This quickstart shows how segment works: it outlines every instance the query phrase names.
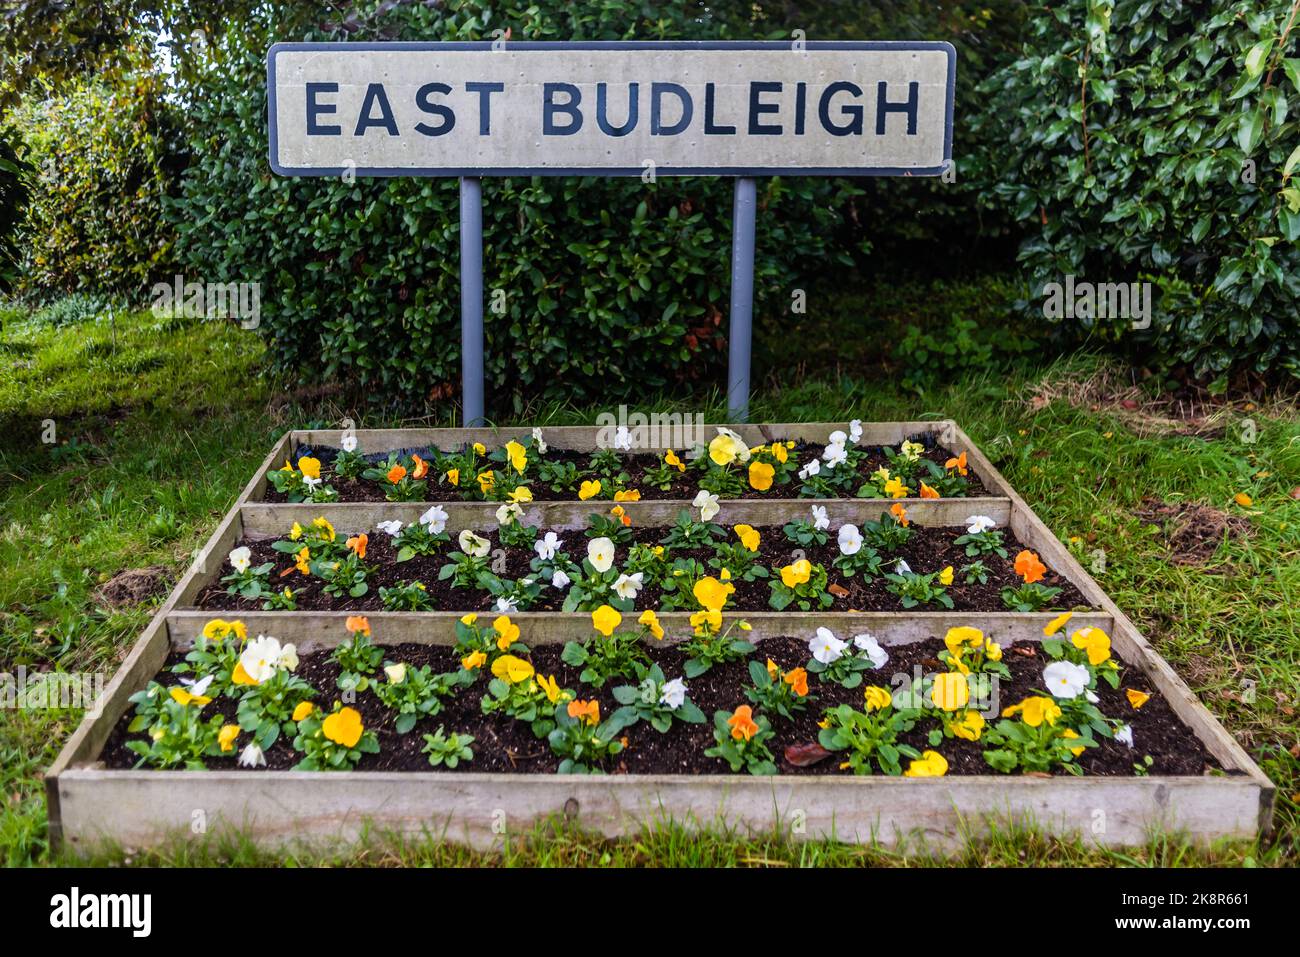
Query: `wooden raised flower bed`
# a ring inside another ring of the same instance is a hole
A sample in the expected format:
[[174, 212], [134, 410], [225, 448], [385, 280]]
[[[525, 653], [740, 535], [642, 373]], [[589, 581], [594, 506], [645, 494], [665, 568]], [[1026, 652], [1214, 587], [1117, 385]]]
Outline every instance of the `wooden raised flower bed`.
[[[321, 515], [341, 534], [371, 533], [381, 521], [413, 522], [434, 500], [447, 512], [447, 531], [495, 529], [498, 503], [429, 495], [426, 501], [388, 502], [362, 492], [331, 503], [276, 502], [266, 476], [300, 451], [337, 448], [341, 434], [327, 431], [292, 432], [280, 440], [109, 683], [99, 714], [86, 717], [46, 776], [52, 838], [76, 848], [106, 837], [137, 847], [203, 825], [238, 827], [259, 841], [354, 839], [376, 831], [427, 833], [486, 847], [548, 815], [562, 814], [609, 836], [625, 834], [656, 818], [707, 826], [716, 822], [762, 831], [777, 827], [799, 837], [949, 846], [996, 823], [1026, 823], [1110, 845], [1140, 843], [1155, 829], [1180, 830], [1198, 840], [1251, 836], [1269, 824], [1274, 789], [1267, 778], [953, 422], [863, 423], [860, 446], [892, 445], [919, 438], [942, 455], [967, 455], [972, 493], [962, 498], [794, 498], [783, 492], [721, 499], [715, 523], [772, 529], [807, 516], [813, 504], [826, 508], [831, 525], [870, 521], [901, 501], [911, 521], [933, 535], [951, 535], [973, 514], [986, 515], [1009, 532], [1008, 545], [1035, 551], [1076, 611], [1069, 627], [1106, 631], [1131, 682], [1152, 695], [1151, 717], [1195, 759], [1168, 764], [1182, 772], [1117, 773], [1113, 765], [1093, 775], [1006, 775], [967, 766], [935, 779], [838, 774], [835, 761], [804, 769], [781, 760], [776, 776], [736, 775], [712, 759], [670, 774], [651, 748], [631, 749], [602, 776], [557, 775], [548, 759], [499, 760], [482, 754], [454, 770], [425, 770], [395, 749], [397, 739], [384, 729], [380, 754], [348, 773], [271, 769], [133, 770], [124, 765], [122, 743], [129, 698], [190, 648], [211, 618], [240, 619], [251, 635], [266, 634], [296, 644], [306, 669], [316, 674], [330, 649], [349, 636], [344, 621], [359, 611], [368, 617], [376, 643], [409, 660], [451, 666], [456, 623], [472, 604], [424, 612], [384, 611], [363, 600], [278, 612], [220, 598], [227, 553], [242, 542], [254, 549]], [[1031, 660], [1056, 612], [1013, 612], [976, 601], [968, 607], [869, 610], [872, 592], [847, 591], [829, 609], [775, 611], [755, 603], [727, 614], [747, 620], [755, 658], [774, 657], [783, 669], [820, 626], [844, 637], [870, 631], [898, 667], [933, 669], [932, 653], [950, 627], [971, 626], [1011, 651], [1017, 682]], [[532, 429], [362, 431], [355, 434], [360, 450], [368, 454], [436, 448], [452, 451], [479, 441], [491, 451]], [[543, 610], [511, 614], [536, 660], [557, 666], [560, 646], [592, 635], [590, 613]], [[616, 504], [608, 500], [540, 500], [520, 503], [525, 524], [577, 534], [589, 515]], [[822, 443], [843, 424], [731, 425], [747, 443]], [[670, 525], [690, 498], [649, 496], [621, 503], [635, 529]], [[547, 428], [546, 441], [555, 452], [589, 453], [597, 446], [597, 428]], [[651, 654], [667, 663], [690, 628], [683, 609], [658, 616], [668, 636]], [[734, 693], [734, 678], [721, 670], [697, 692], [711, 705]], [[635, 467], [659, 447], [628, 452]], [[333, 684], [320, 684], [322, 703], [334, 695]], [[848, 701], [851, 696], [830, 694], [824, 704]], [[477, 703], [482, 685], [464, 694]]]

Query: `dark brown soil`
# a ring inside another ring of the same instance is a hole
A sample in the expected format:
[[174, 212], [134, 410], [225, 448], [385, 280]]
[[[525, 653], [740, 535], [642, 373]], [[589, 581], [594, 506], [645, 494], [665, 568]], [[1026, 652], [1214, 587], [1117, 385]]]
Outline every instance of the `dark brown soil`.
[[[392, 714], [369, 691], [358, 695], [355, 704], [368, 728], [377, 730], [381, 752], [361, 758], [360, 770], [407, 771], [430, 770], [422, 750], [424, 734], [442, 727], [474, 736], [474, 759], [456, 771], [554, 773], [560, 763], [545, 741], [534, 737], [528, 725], [500, 715], [483, 716], [479, 702], [487, 688], [484, 677], [447, 702], [442, 714], [420, 721], [408, 735], [395, 734]], [[1220, 767], [1141, 674], [1126, 669], [1119, 689], [1099, 688], [1101, 712], [1133, 724], [1135, 749], [1104, 739], [1078, 762], [1088, 775], [1129, 776], [1146, 754], [1154, 760], [1148, 772], [1157, 775], [1198, 775]], [[704, 726], [678, 723], [662, 735], [643, 722], [627, 729], [628, 748], [607, 767], [611, 773], [730, 774], [727, 764], [703, 754], [713, 744], [712, 717], [715, 710], [731, 710], [746, 702], [742, 692], [749, 684], [747, 660], [718, 666], [687, 683], [688, 695], [710, 719]], [[844, 702], [860, 708], [863, 690], [823, 684], [810, 675], [809, 692], [817, 698], [791, 722], [774, 715], [771, 749], [784, 774], [842, 774], [837, 756], [801, 769], [784, 758], [787, 746], [814, 743], [823, 709]], [[1001, 683], [998, 707], [1006, 707], [1031, 694], [1042, 694], [1041, 672], [1045, 662], [1037, 645], [1021, 641], [1005, 652], [1012, 679]], [[585, 699], [596, 698], [605, 717], [617, 706], [612, 694], [613, 683], [598, 691], [580, 683], [577, 670], [560, 661], [561, 646], [536, 647], [530, 656], [537, 669]], [[894, 674], [911, 675], [916, 667], [927, 673], [942, 668], [936, 657], [943, 643], [935, 639], [889, 648], [890, 660], [867, 681], [889, 688]], [[303, 656], [297, 673], [321, 692], [316, 701], [328, 707], [338, 696], [334, 686], [338, 670], [325, 651]], [[977, 743], [946, 739], [937, 748], [949, 762], [949, 774], [991, 774]], [[408, 644], [386, 650], [391, 659], [445, 671], [459, 667], [450, 649]], [[809, 662], [808, 646], [793, 637], [763, 641], [759, 652], [786, 670]], [[109, 768], [132, 768], [137, 757], [125, 747], [130, 712], [121, 719], [106, 744], [102, 759]], [[678, 650], [663, 646], [649, 650], [669, 678], [681, 675], [683, 656]], [[284, 737], [265, 754], [270, 769], [288, 769], [299, 759]], [[938, 722], [927, 714], [903, 740], [921, 750], [927, 749], [926, 735]], [[1146, 690], [1152, 697], [1139, 711], [1131, 709], [1123, 689]], [[207, 707], [231, 717], [235, 702], [222, 698]], [[168, 662], [169, 667], [182, 657], [176, 653]], [[169, 674], [159, 680], [172, 685]]]
[[[645, 500], [690, 500], [698, 490], [696, 475], [691, 471], [676, 478], [666, 490], [649, 485], [644, 478], [646, 470], [662, 463], [659, 454], [629, 453], [624, 455], [629, 481], [626, 487], [638, 489]], [[384, 490], [378, 483], [363, 479], [343, 479], [333, 476], [333, 466], [338, 450], [299, 445], [291, 457], [292, 462], [305, 455], [316, 457], [322, 462], [322, 478], [338, 492], [342, 502], [385, 501]], [[474, 497], [457, 487], [429, 480], [424, 499], [431, 502], [463, 500]], [[858, 470], [859, 480], [853, 484], [849, 496], [879, 468], [887, 464], [882, 447], [864, 447], [869, 454]], [[534, 480], [529, 485], [537, 501], [576, 500], [576, 489], [557, 491]], [[572, 462], [580, 471], [589, 468], [591, 453], [552, 449], [546, 455], [547, 461]], [[741, 498], [799, 498], [796, 478], [792, 484], [760, 493], [747, 487]], [[932, 436], [920, 435], [910, 439], [928, 446], [923, 456], [941, 465], [951, 457], [951, 452], [934, 444]], [[821, 453], [823, 445], [800, 443], [789, 453], [795, 461], [802, 463]], [[972, 470], [968, 475], [967, 498], [987, 495], [987, 491]], [[265, 493], [265, 502], [287, 502], [286, 496], [269, 486]], [[418, 453], [428, 460], [434, 454], [427, 448], [402, 450], [403, 454]], [[376, 462], [388, 460], [386, 454], [366, 457]]]
[[[293, 587], [299, 610], [380, 610], [379, 587], [417, 579], [425, 584], [435, 610], [480, 611], [493, 608], [494, 598], [485, 591], [453, 588], [450, 580], [439, 581], [438, 572], [447, 562], [445, 553], [456, 550], [455, 540], [443, 546], [443, 554], [397, 562], [387, 534], [371, 532], [366, 562], [375, 568], [368, 593], [360, 598], [337, 599], [323, 593], [321, 580], [299, 575], [289, 557], [273, 549], [269, 541], [243, 541], [252, 551], [253, 565], [274, 561], [273, 584]], [[846, 589], [846, 594], [836, 595], [830, 611], [902, 610], [900, 599], [886, 590], [886, 583], [878, 577], [866, 583], [860, 575], [845, 579], [831, 564], [839, 553], [834, 533], [829, 533], [827, 543], [804, 548], [807, 559], [826, 568], [830, 584]], [[1008, 558], [990, 556], [982, 559], [990, 575], [988, 583], [966, 585], [959, 576], [948, 590], [956, 611], [1006, 611], [1000, 590], [1021, 584], [1012, 563], [1020, 547], [1009, 530], [1003, 529]], [[892, 558], [902, 557], [915, 572], [928, 573], [952, 565], [956, 571], [973, 560], [953, 541], [965, 533], [963, 528], [914, 526], [914, 535]], [[792, 561], [793, 546], [779, 526], [761, 526], [760, 563], [775, 569]], [[752, 582], [736, 581], [736, 592], [728, 608], [740, 611], [770, 610], [768, 580], [758, 579]], [[202, 590], [196, 606], [213, 610], [257, 610], [262, 603], [229, 595], [219, 582]], [[1049, 569], [1043, 584], [1063, 588], [1053, 607], [1063, 609], [1088, 606], [1078, 589]], [[531, 549], [506, 548], [506, 567], [499, 577], [517, 579], [530, 574]], [[578, 563], [585, 557], [587, 540], [580, 531], [559, 532], [563, 549]], [[547, 585], [531, 611], [560, 610], [565, 595]], [[660, 608], [660, 589], [650, 584], [637, 596], [637, 609]], [[668, 532], [663, 526], [632, 529], [636, 541], [655, 544]], [[673, 550], [673, 557], [693, 557], [705, 561], [714, 556], [710, 549]], [[496, 550], [497, 532], [486, 534]], [[619, 546], [618, 556], [625, 559], [627, 546]], [[940, 605], [928, 610], [944, 610]]]
[[161, 566], [151, 566], [146, 568], [126, 570], [105, 582], [95, 590], [94, 599], [97, 604], [118, 608], [140, 604], [166, 591], [168, 586], [165, 569]]

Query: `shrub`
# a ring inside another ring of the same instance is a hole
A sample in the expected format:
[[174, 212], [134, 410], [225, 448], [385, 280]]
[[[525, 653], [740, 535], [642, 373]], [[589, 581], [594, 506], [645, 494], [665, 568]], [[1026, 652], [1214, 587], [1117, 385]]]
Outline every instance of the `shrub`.
[[[1292, 179], [1300, 154], [1300, 66], [1296, 53], [1296, 6], [1293, 1], [1213, 3], [1170, 0], [1073, 0], [1036, 9], [1023, 56], [984, 84], [990, 98], [979, 124], [989, 142], [1005, 144], [989, 156], [985, 193], [989, 205], [1012, 204], [1016, 216], [1033, 230], [1019, 252], [1038, 289], [1071, 273], [1080, 281], [1152, 281], [1156, 300], [1151, 328], [1134, 331], [1125, 319], [1083, 320], [1076, 332], [1115, 341], [1153, 365], [1188, 364], [1197, 375], [1224, 378], [1234, 366], [1300, 373], [1300, 250], [1300, 192]], [[1040, 300], [1025, 304], [1039, 316]]]
[[184, 160], [172, 153], [179, 140], [161, 76], [140, 73], [110, 86], [92, 82], [73, 85], [65, 94], [41, 99], [30, 96], [11, 122], [21, 138], [21, 158], [34, 169], [28, 180], [30, 194], [19, 233], [21, 252], [21, 291], [44, 298], [80, 290], [123, 295], [139, 302], [147, 295], [151, 281], [171, 273], [172, 230], [163, 217], [163, 199], [173, 187], [177, 166]]

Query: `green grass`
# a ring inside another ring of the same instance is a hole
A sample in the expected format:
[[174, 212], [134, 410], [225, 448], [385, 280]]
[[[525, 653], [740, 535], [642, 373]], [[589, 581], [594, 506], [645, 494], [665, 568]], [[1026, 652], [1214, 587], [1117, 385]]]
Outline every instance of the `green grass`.
[[[782, 329], [768, 329], [758, 347], [752, 420], [957, 418], [1055, 532], [1096, 569], [1096, 577], [1280, 787], [1275, 832], [1262, 843], [1193, 851], [1172, 837], [1119, 856], [1026, 833], [1000, 835], [960, 859], [976, 866], [1080, 864], [1300, 864], [1300, 733], [1294, 710], [1300, 706], [1300, 503], [1288, 494], [1300, 483], [1300, 416], [1281, 401], [1247, 412], [1241, 403], [1219, 409], [1209, 438], [1150, 431], [1160, 398], [1124, 391], [1134, 410], [1112, 399], [1119, 376], [1103, 360], [1083, 354], [1042, 367], [1015, 366], [995, 373], [964, 370], [958, 358], [931, 387], [905, 391], [865, 360], [907, 322], [926, 322], [939, 331], [948, 316], [974, 309], [996, 316], [999, 280], [904, 289], [891, 299], [853, 290], [801, 327], [800, 366], [780, 357]], [[276, 386], [261, 376], [262, 351], [253, 335], [221, 323], [167, 323], [136, 313], [55, 331], [10, 321], [0, 340], [0, 568], [0, 672], [16, 668], [112, 672], [156, 605], [115, 611], [98, 607], [93, 591], [123, 569], [160, 565], [173, 582], [247, 480], [279, 429], [338, 419], [344, 409], [319, 405], [267, 408]], [[913, 864], [925, 859], [827, 844], [796, 845], [713, 833], [699, 840], [667, 827], [624, 842], [606, 842], [564, 829], [487, 857], [433, 843], [380, 842], [376, 850], [330, 857], [291, 855], [289, 863], [720, 864]], [[10, 864], [47, 862], [43, 791], [39, 776], [80, 715], [73, 711], [0, 712], [0, 861]], [[1136, 515], [1148, 498], [1167, 503], [1197, 503], [1249, 521], [1249, 535], [1224, 538], [1204, 563], [1176, 563], [1163, 535]], [[238, 842], [185, 843], [132, 861], [139, 863], [267, 863], [276, 861]], [[591, 422], [597, 410], [537, 406], [519, 419], [544, 424]], [[698, 412], [723, 420], [717, 393], [684, 401], [646, 401], [641, 408]], [[59, 445], [41, 443], [43, 422], [54, 419]], [[363, 426], [393, 425], [393, 420], [361, 415]], [[1238, 491], [1254, 498], [1249, 509], [1233, 503]], [[424, 423], [451, 420], [435, 411]]]

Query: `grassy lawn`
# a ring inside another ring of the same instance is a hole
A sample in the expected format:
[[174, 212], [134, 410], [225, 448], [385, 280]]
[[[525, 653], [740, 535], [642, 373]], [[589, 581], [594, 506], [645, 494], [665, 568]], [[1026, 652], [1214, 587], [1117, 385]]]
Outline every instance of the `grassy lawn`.
[[[753, 421], [953, 417], [961, 423], [1059, 537], [1063, 538], [1280, 787], [1275, 833], [1259, 844], [1193, 851], [1170, 839], [1119, 856], [1023, 833], [1008, 834], [967, 851], [966, 864], [1300, 864], [1300, 620], [1300, 499], [1300, 415], [1284, 401], [1236, 402], [1187, 420], [1176, 404], [1133, 387], [1119, 369], [1085, 354], [1036, 368], [1021, 363], [1001, 372], [962, 372], [904, 391], [871, 360], [902, 318], [930, 315], [935, 321], [998, 301], [997, 283], [916, 290], [885, 301], [864, 292], [846, 295], [821, 326], [809, 322], [800, 367], [783, 366], [778, 335], [759, 343]], [[0, 670], [112, 671], [169, 587], [233, 500], [279, 430], [312, 422], [336, 421], [342, 410], [307, 401], [270, 403], [281, 391], [262, 375], [262, 347], [251, 333], [220, 323], [169, 323], [140, 312], [51, 330], [8, 314], [0, 339], [0, 659]], [[536, 842], [487, 857], [432, 843], [392, 843], [339, 860], [356, 863], [684, 864], [899, 864], [925, 860], [873, 850], [711, 836], [697, 840], [665, 827], [628, 841], [609, 844], [561, 829]], [[0, 711], [0, 862], [10, 865], [47, 862], [42, 772], [80, 717], [76, 711]], [[157, 598], [114, 610], [98, 599], [97, 588], [122, 570], [152, 567], [163, 570]], [[132, 859], [136, 863], [275, 862], [247, 846], [188, 844]], [[597, 409], [539, 408], [525, 418], [542, 425], [592, 421]], [[716, 397], [643, 405], [725, 418]], [[363, 413], [364, 426], [395, 424]], [[56, 443], [42, 442], [52, 420]]]

